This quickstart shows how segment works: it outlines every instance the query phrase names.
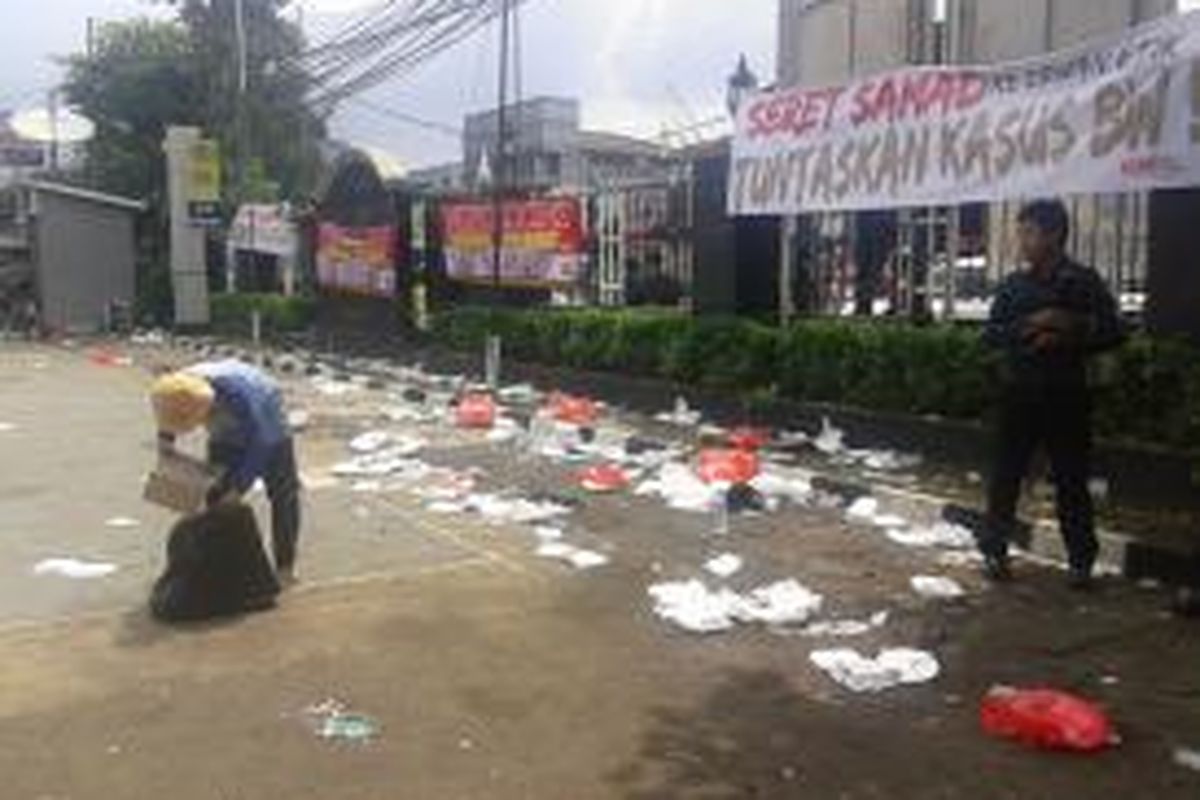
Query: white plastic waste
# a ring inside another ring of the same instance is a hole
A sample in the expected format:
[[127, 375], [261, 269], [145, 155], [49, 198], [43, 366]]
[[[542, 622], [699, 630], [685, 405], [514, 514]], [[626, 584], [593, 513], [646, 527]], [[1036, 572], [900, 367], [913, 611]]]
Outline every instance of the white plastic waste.
[[963, 598], [966, 594], [966, 590], [956, 581], [950, 578], [939, 576], [914, 576], [909, 583], [914, 591], [923, 598], [945, 600]]
[[533, 531], [535, 537], [544, 542], [557, 541], [563, 539], [564, 533], [562, 529], [551, 526], [544, 525], [540, 526], [536, 526]]
[[129, 517], [118, 516], [106, 520], [105, 527], [116, 529], [126, 529], [140, 527], [140, 522], [136, 519]]
[[311, 420], [311, 415], [306, 410], [293, 410], [288, 415], [288, 422], [289, 428], [294, 432], [304, 431], [309, 425]]
[[825, 454], [831, 456], [840, 454], [846, 449], [845, 442], [845, 432], [835, 427], [829, 419], [825, 418], [822, 422], [822, 429], [819, 435], [813, 440], [813, 444], [816, 449]]
[[345, 462], [335, 465], [330, 472], [337, 477], [381, 477], [411, 468], [415, 469], [417, 464], [412, 458], [426, 446], [423, 441], [406, 437], [396, 437], [386, 449], [364, 454]]
[[875, 614], [868, 620], [833, 620], [814, 623], [810, 624], [803, 629], [802, 634], [809, 637], [848, 638], [864, 635], [885, 626], [890, 616], [886, 610]]
[[391, 434], [385, 431], [371, 431], [362, 434], [356, 437], [349, 442], [349, 448], [356, 453], [364, 454], [373, 453], [378, 451], [391, 442], [392, 438]]
[[117, 566], [110, 563], [85, 561], [72, 558], [49, 558], [38, 562], [33, 568], [33, 574], [41, 576], [52, 575], [75, 579], [95, 579], [109, 576], [117, 571]]
[[16, 424], [5, 422], [0, 422], [0, 433], [7, 433], [15, 431], [17, 428]]
[[797, 505], [804, 505], [812, 500], [814, 492], [811, 477], [790, 471], [776, 470], [772, 469], [761, 472], [750, 484], [758, 492], [768, 498], [774, 498], [786, 500]]
[[679, 510], [704, 513], [711, 512], [720, 494], [720, 488], [703, 482], [687, 465], [676, 463], [670, 463], [663, 466], [656, 477], [648, 480], [638, 486], [635, 493], [640, 496], [661, 496], [670, 507]]
[[701, 413], [690, 408], [686, 399], [682, 397], [677, 397], [672, 412], [664, 412], [655, 416], [656, 421], [683, 427], [694, 427], [700, 424], [702, 417]]
[[704, 569], [708, 572], [716, 577], [727, 579], [741, 571], [744, 565], [744, 561], [741, 557], [731, 553], [725, 553], [711, 559], [704, 564]]
[[875, 693], [899, 686], [927, 683], [937, 678], [940, 673], [940, 664], [932, 653], [917, 650], [900, 648], [883, 650], [875, 659], [868, 658], [851, 649], [818, 650], [810, 655], [811, 662], [841, 686], [856, 693]]
[[498, 523], [532, 524], [546, 522], [571, 513], [571, 508], [552, 502], [541, 502], [520, 498], [508, 498], [493, 494], [474, 494], [466, 498], [466, 507], [478, 513], [487, 519]]
[[536, 553], [539, 557], [566, 562], [578, 570], [584, 571], [606, 565], [610, 560], [606, 555], [596, 552], [580, 548], [558, 541], [548, 541], [543, 543], [537, 548]]
[[698, 579], [684, 582], [663, 583], [650, 587], [648, 592], [654, 601], [654, 612], [660, 617], [689, 632], [704, 634], [728, 631], [735, 626], [735, 612], [741, 601], [740, 596], [727, 589], [712, 591]]
[[964, 527], [945, 522], [940, 522], [932, 526], [926, 527], [894, 528], [888, 531], [887, 536], [891, 541], [904, 546], [922, 548], [938, 548], [952, 550], [969, 550], [976, 546], [975, 536], [970, 530]]
[[1179, 748], [1174, 751], [1173, 758], [1175, 764], [1181, 767], [1195, 771], [1200, 771], [1200, 750], [1189, 749], [1185, 748]]
[[521, 432], [521, 428], [516, 421], [506, 417], [502, 417], [497, 419], [493, 427], [487, 434], [487, 441], [494, 444], [502, 444], [516, 439]]
[[869, 522], [873, 523], [879, 512], [879, 501], [875, 498], [868, 496], [854, 501], [846, 511], [846, 515], [849, 520], [856, 522]]
[[508, 386], [500, 389], [498, 396], [501, 402], [505, 404], [536, 404], [540, 399], [541, 395], [533, 385], [526, 383]]
[[800, 584], [794, 580], [785, 580], [752, 591], [736, 608], [736, 617], [743, 622], [759, 622], [772, 626], [787, 626], [803, 624], [819, 611], [823, 603], [823, 598]]

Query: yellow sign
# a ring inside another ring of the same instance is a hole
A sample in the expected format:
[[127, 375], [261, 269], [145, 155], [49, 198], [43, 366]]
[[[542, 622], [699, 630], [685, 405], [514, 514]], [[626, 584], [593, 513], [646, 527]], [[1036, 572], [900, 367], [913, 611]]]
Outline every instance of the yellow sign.
[[189, 189], [188, 200], [189, 215], [195, 221], [213, 221], [219, 217], [221, 189], [221, 163], [219, 144], [213, 139], [203, 139], [196, 142], [191, 148], [189, 155], [188, 178]]

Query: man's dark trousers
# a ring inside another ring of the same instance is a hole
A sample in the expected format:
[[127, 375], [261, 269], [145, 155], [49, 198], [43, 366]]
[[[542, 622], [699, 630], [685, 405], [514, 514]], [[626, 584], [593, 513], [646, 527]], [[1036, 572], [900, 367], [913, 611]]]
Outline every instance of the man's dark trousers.
[[1091, 460], [1091, 402], [1086, 388], [1064, 388], [1032, 393], [1009, 389], [1001, 400], [995, 432], [994, 455], [988, 493], [988, 519], [982, 549], [988, 556], [1005, 557], [1016, 523], [1016, 512], [1022, 484], [1034, 455], [1041, 446], [1049, 456], [1055, 488], [1058, 517], [1072, 569], [1090, 572], [1097, 557], [1099, 548], [1094, 529], [1094, 509], [1089, 487]]

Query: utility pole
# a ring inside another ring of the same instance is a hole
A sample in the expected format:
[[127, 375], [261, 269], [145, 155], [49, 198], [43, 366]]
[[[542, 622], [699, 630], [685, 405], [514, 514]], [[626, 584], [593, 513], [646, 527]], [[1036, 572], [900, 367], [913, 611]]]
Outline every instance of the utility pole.
[[500, 35], [499, 70], [496, 149], [493, 167], [493, 206], [494, 210], [493, 231], [493, 287], [498, 301], [501, 279], [503, 236], [503, 201], [506, 188], [507, 160], [506, 146], [507, 142], [507, 105], [510, 38], [510, 10], [511, 0], [500, 0], [501, 27]]
[[235, 121], [236, 155], [234, 196], [236, 203], [240, 204], [244, 198], [246, 177], [249, 154], [249, 141], [246, 113], [246, 97], [248, 86], [248, 67], [247, 38], [245, 14], [245, 0], [234, 0], [234, 27], [237, 56], [236, 117]]

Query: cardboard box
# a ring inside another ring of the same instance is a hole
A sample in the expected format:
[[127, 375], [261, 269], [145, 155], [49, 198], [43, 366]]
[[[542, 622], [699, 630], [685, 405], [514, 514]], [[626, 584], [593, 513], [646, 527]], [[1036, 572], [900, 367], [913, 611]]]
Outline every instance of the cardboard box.
[[146, 501], [183, 514], [191, 514], [202, 508], [208, 493], [218, 478], [217, 471], [204, 462], [180, 453], [162, 453], [154, 470], [147, 476], [143, 491], [143, 497]]

